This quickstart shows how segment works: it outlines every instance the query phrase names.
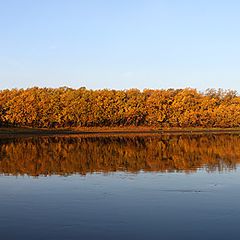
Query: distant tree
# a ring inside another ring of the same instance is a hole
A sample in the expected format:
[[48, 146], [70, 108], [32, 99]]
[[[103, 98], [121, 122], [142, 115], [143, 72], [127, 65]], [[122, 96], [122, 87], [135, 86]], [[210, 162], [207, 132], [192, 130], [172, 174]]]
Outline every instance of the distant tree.
[[190, 88], [182, 89], [169, 89], [165, 90], [161, 89], [157, 90], [145, 89], [141, 91], [137, 89], [121, 90], [111, 90], [107, 89], [99, 90], [89, 90], [84, 87], [78, 89], [74, 89], [66, 87], [56, 88], [36, 88], [4, 90], [0, 91], [0, 126], [24, 126], [50, 128], [86, 126], [143, 126], [170, 127], [240, 127], [240, 98], [235, 90], [209, 89], [202, 93]]

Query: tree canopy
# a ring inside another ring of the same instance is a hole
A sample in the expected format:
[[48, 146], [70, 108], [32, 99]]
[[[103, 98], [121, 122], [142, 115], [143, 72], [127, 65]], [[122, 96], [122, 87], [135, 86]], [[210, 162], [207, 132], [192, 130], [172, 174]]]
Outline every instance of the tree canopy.
[[147, 89], [141, 91], [137, 89], [119, 90], [89, 90], [83, 87], [78, 89], [74, 89], [65, 87], [57, 88], [36, 88], [4, 90], [0, 90], [0, 126], [23, 126], [49, 128], [89, 126], [144, 126], [167, 127], [240, 127], [240, 98], [235, 91], [229, 90], [221, 90], [209, 89], [204, 92], [200, 92], [195, 89], [188, 88], [184, 89], [169, 89], [165, 90], [161, 89], [157, 90]]

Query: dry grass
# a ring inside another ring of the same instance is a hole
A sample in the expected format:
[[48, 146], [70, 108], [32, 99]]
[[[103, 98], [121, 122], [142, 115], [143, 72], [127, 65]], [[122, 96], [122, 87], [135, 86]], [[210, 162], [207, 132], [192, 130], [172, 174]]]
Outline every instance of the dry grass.
[[110, 135], [121, 134], [198, 134], [215, 133], [213, 134], [220, 133], [240, 133], [240, 128], [166, 128], [162, 129], [151, 127], [137, 127], [131, 126], [133, 127], [90, 127], [66, 128], [54, 129], [32, 128], [25, 127], [17, 128], [0, 128], [0, 138], [16, 137], [31, 136], [38, 136], [61, 135], [87, 135], [106, 134]]

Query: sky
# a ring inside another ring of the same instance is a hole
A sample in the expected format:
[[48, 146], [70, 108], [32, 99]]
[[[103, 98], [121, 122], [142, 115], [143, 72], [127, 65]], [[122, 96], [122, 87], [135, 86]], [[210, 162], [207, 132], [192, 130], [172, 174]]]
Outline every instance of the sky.
[[35, 86], [44, 87], [55, 87], [66, 86], [74, 88], [84, 87], [92, 89], [111, 88], [109, 89], [146, 88], [182, 88], [189, 87], [201, 90], [212, 88], [234, 89], [240, 92], [240, 0], [203, 0], [199, 1], [189, 0], [40, 0], [0, 0], [0, 89], [13, 88], [26, 88]]

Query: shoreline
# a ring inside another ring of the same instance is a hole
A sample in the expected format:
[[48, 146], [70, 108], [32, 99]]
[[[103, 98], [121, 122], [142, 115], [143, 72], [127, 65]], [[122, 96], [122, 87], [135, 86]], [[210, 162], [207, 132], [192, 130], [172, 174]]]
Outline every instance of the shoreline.
[[8, 128], [0, 128], [0, 138], [18, 137], [41, 136], [58, 136], [91, 135], [125, 135], [129, 134], [133, 135], [140, 135], [144, 134], [151, 135], [159, 135], [192, 134], [227, 134], [236, 133], [234, 134], [240, 133], [240, 128], [185, 128], [159, 129], [151, 127], [94, 127], [72, 128], [53, 129], [31, 128]]

